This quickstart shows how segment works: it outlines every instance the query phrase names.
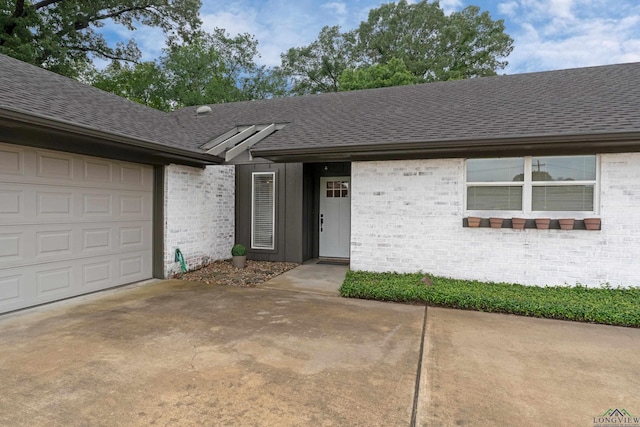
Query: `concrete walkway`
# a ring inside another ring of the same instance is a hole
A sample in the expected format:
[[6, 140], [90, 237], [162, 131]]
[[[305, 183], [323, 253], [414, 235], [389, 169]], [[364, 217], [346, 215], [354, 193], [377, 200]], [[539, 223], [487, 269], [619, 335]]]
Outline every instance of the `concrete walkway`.
[[[332, 266], [302, 268], [291, 271], [288, 279], [259, 288], [222, 287], [182, 281], [165, 281], [103, 293], [0, 317], [0, 425], [15, 426], [211, 425], [302, 426], [406, 426], [412, 424], [428, 426], [553, 425], [594, 426], [594, 419], [613, 407], [636, 415], [640, 414], [640, 329], [623, 328], [493, 314], [335, 298], [323, 283], [315, 294], [311, 285], [300, 290], [299, 273], [306, 271], [310, 279], [322, 267], [327, 275]], [[329, 282], [327, 276], [319, 273], [318, 283]]]
[[348, 268], [346, 265], [335, 265], [319, 264], [314, 260], [273, 278], [259, 286], [259, 288], [284, 290], [330, 296], [339, 296], [338, 290], [345, 278]]

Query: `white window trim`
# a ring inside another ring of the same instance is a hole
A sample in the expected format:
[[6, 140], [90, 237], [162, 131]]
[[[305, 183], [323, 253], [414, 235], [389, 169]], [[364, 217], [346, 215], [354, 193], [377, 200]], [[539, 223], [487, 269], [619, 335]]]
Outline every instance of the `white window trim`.
[[[276, 230], [275, 218], [276, 206], [276, 172], [252, 172], [251, 179], [251, 185], [252, 189], [251, 194], [251, 249], [262, 250], [275, 250]], [[272, 179], [273, 187], [272, 220], [272, 245], [268, 247], [266, 246], [259, 246], [254, 243], [254, 228], [255, 220], [254, 222], [255, 208], [255, 177], [259, 175], [270, 175]]]
[[[463, 167], [464, 180], [463, 203], [465, 216], [496, 217], [510, 218], [515, 217], [535, 218], [546, 217], [556, 218], [567, 217], [579, 219], [583, 217], [591, 217], [600, 213], [600, 156], [596, 154], [596, 175], [595, 180], [577, 181], [571, 181], [571, 185], [594, 185], [594, 209], [591, 211], [532, 211], [532, 187], [537, 186], [563, 186], [570, 185], [565, 181], [532, 181], [532, 158], [541, 156], [527, 156], [517, 157], [524, 159], [524, 181], [490, 182], [467, 182], [467, 174], [466, 159]], [[504, 186], [523, 187], [523, 192], [522, 210], [471, 210], [467, 209], [467, 188], [470, 186]], [[567, 157], [571, 155], [557, 156], [560, 157]]]

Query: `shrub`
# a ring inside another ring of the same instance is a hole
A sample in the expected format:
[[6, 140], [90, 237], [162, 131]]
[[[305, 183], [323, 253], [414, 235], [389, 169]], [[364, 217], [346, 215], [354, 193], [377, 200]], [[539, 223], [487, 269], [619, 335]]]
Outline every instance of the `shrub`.
[[421, 273], [409, 274], [357, 272], [349, 271], [339, 293], [345, 297], [412, 303], [424, 303], [430, 305], [490, 312], [507, 313], [529, 316], [627, 326], [640, 327], [640, 288], [612, 288], [608, 286], [597, 288], [589, 288], [581, 286], [542, 287], [455, 279], [428, 275], [433, 285], [426, 285], [421, 280], [426, 276]]
[[232, 256], [246, 256], [247, 254], [247, 249], [244, 245], [240, 244], [236, 244], [232, 247], [231, 252]]

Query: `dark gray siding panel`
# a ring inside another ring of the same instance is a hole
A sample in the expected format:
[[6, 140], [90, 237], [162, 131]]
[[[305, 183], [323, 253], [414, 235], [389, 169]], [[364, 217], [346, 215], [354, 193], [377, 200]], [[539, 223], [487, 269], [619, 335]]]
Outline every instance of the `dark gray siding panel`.
[[153, 261], [152, 272], [154, 278], [164, 279], [164, 225], [165, 221], [164, 214], [164, 179], [165, 167], [157, 164], [154, 168], [154, 181], [153, 204]]
[[294, 260], [293, 262], [303, 262], [303, 224], [304, 220], [303, 215], [303, 163], [289, 163], [285, 165], [285, 177], [281, 178], [285, 185], [285, 191], [283, 192], [285, 196], [284, 205], [284, 222], [282, 226], [285, 244], [284, 251], [285, 260]]
[[[249, 250], [247, 259], [272, 261], [303, 262], [303, 196], [302, 175], [303, 167], [301, 163], [281, 164], [265, 163], [263, 164], [245, 164], [236, 166], [236, 242], [246, 245]], [[275, 250], [257, 250], [251, 249], [251, 204], [252, 172], [276, 172], [276, 209]]]

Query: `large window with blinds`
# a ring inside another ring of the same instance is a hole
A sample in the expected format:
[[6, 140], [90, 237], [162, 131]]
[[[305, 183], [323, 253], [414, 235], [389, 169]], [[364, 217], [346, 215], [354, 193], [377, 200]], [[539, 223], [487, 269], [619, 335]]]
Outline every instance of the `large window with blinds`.
[[581, 155], [579, 156], [562, 156], [480, 159], [469, 159], [466, 163], [466, 207], [468, 211], [507, 211], [529, 213], [549, 212], [596, 213], [597, 187], [597, 155]]
[[254, 172], [252, 175], [252, 203], [251, 226], [251, 245], [252, 249], [261, 249], [274, 250], [275, 232], [275, 172]]

